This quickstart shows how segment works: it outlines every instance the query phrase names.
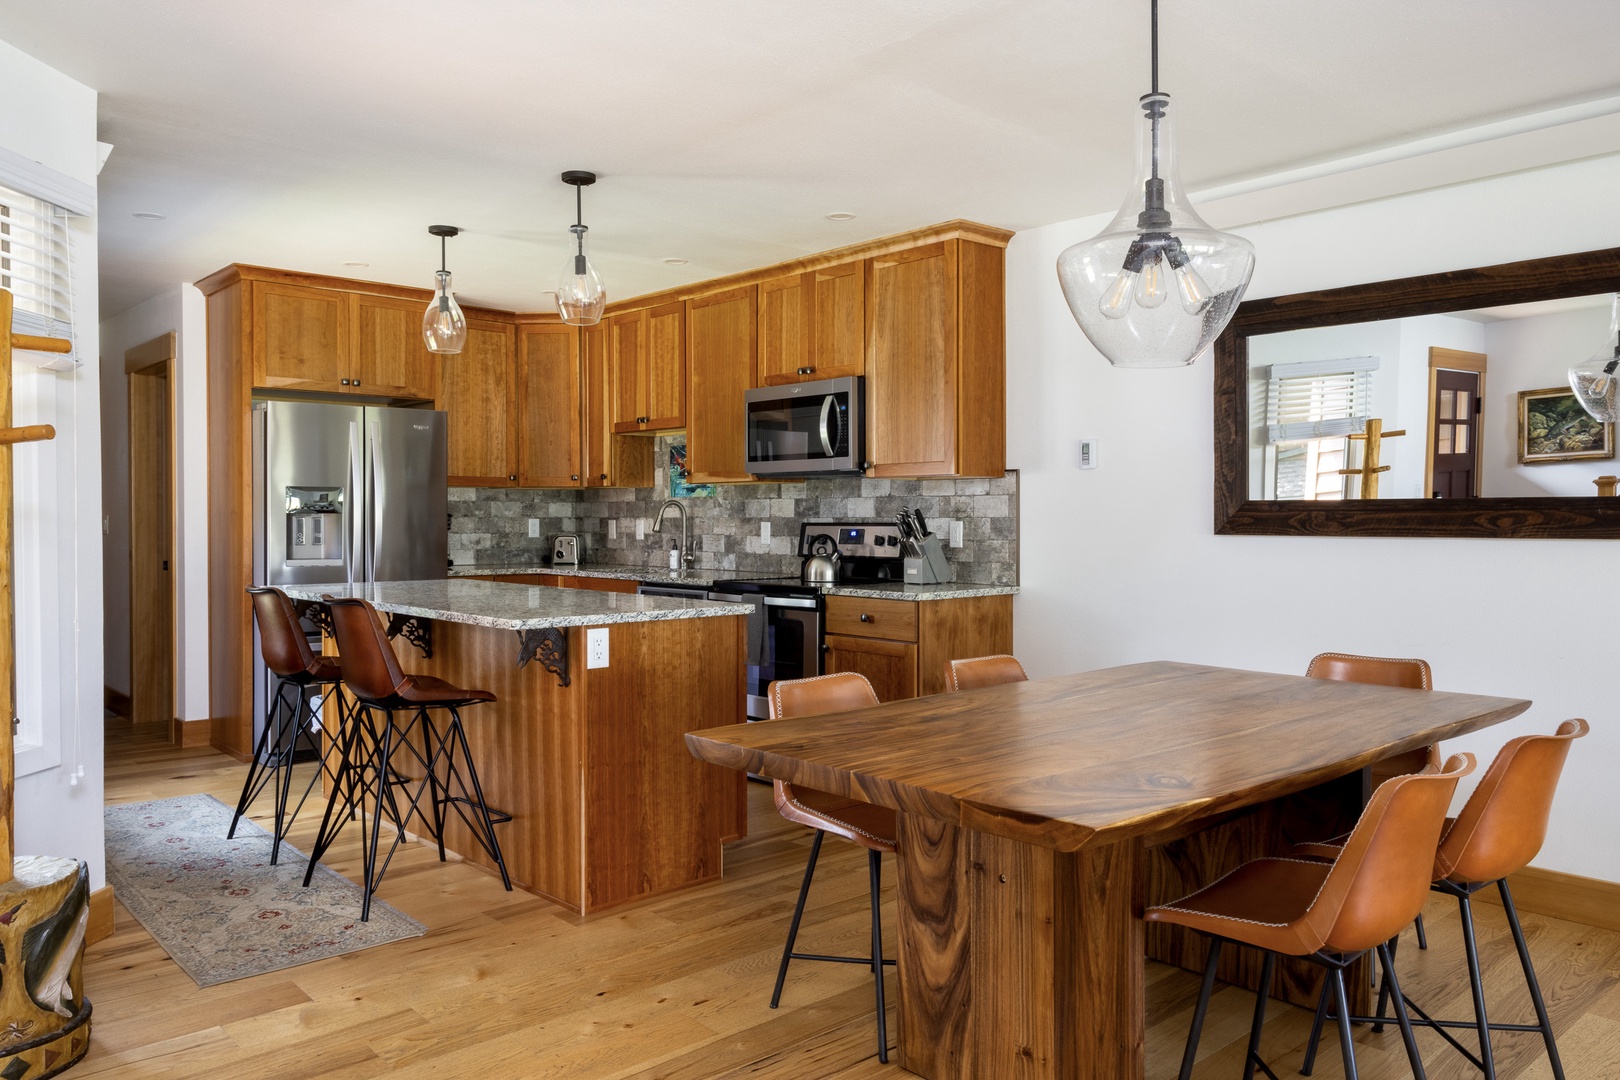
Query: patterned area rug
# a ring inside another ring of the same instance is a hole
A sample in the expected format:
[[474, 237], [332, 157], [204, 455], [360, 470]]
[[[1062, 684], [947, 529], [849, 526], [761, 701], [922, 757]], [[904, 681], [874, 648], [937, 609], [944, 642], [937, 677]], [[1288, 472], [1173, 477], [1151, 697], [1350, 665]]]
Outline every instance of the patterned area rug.
[[105, 809], [107, 876], [117, 898], [201, 988], [426, 934], [426, 926], [374, 898], [368, 923], [360, 921], [361, 887], [319, 864], [308, 889], [301, 886], [308, 859], [283, 841], [278, 866], [269, 864], [270, 835], [245, 817], [238, 826], [236, 839], [225, 839], [233, 810], [210, 795], [194, 795], [157, 801], [110, 806]]

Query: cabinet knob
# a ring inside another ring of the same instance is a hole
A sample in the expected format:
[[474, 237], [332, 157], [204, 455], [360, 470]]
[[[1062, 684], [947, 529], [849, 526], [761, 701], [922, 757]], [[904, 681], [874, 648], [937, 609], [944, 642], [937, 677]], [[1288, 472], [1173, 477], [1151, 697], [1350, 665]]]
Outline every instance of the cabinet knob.
[[509, 481], [516, 481], [518, 477], [514, 474], [509, 475]]
[[341, 385], [347, 386], [350, 385], [350, 380], [347, 378], [343, 378], [341, 381]]
[[361, 385], [360, 380], [356, 379], [351, 380], [351, 385], [357, 387]]
[[576, 474], [571, 476], [570, 480], [578, 482], [579, 476]]
[[866, 613], [861, 613], [859, 616], [859, 620], [864, 623], [869, 623], [873, 621], [871, 616]]
[[604, 484], [608, 477], [606, 473], [602, 473], [599, 478]]

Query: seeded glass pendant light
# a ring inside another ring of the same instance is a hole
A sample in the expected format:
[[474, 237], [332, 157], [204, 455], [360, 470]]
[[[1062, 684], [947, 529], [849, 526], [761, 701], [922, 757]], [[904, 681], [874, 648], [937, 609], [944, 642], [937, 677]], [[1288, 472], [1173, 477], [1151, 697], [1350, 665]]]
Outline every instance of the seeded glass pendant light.
[[1225, 327], [1248, 285], [1254, 266], [1253, 246], [1243, 238], [1211, 228], [1192, 208], [1180, 183], [1169, 107], [1170, 97], [1158, 89], [1157, 0], [1152, 0], [1152, 91], [1140, 99], [1142, 111], [1135, 182], [1121, 210], [1099, 235], [1062, 251], [1057, 262], [1059, 280], [1072, 314], [1093, 345], [1115, 366], [1146, 368], [1190, 365]]
[[601, 320], [606, 301], [605, 289], [600, 277], [588, 258], [586, 251], [587, 228], [582, 221], [582, 188], [596, 183], [596, 173], [574, 170], [561, 173], [562, 181], [576, 188], [576, 223], [570, 227], [572, 253], [568, 257], [560, 277], [556, 294], [558, 306], [564, 323], [572, 325], [593, 325]]
[[436, 274], [435, 293], [423, 317], [423, 335], [428, 350], [433, 353], [454, 354], [461, 352], [466, 338], [466, 323], [464, 315], [451, 290], [451, 276], [446, 267], [446, 240], [460, 232], [458, 227], [442, 225], [429, 226], [428, 232], [441, 239], [441, 269]]
[[1615, 422], [1620, 414], [1620, 360], [1620, 293], [1614, 299], [1609, 333], [1604, 345], [1593, 357], [1569, 370], [1570, 385], [1585, 410], [1595, 419], [1610, 423]]

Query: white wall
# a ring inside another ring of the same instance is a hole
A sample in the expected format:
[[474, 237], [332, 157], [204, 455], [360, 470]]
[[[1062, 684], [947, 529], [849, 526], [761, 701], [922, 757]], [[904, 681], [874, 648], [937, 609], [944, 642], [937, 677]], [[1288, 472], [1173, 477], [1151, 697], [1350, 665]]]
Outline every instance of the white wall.
[[1486, 390], [1488, 398], [1485, 422], [1488, 426], [1482, 475], [1490, 495], [1595, 497], [1594, 477], [1620, 473], [1620, 462], [1610, 458], [1520, 466], [1518, 462], [1518, 391], [1568, 386], [1568, 367], [1597, 353], [1609, 335], [1610, 311], [1608, 306], [1485, 324], [1485, 352], [1488, 356]]
[[[1212, 363], [1207, 355], [1188, 369], [1118, 371], [1097, 355], [1075, 325], [1057, 286], [1054, 263], [1061, 249], [1094, 233], [1107, 218], [1099, 217], [1020, 232], [1008, 248], [1009, 466], [1021, 469], [1021, 594], [1015, 602], [1015, 646], [1035, 677], [1159, 658], [1299, 673], [1314, 653], [1327, 649], [1428, 658], [1441, 688], [1535, 699], [1527, 716], [1455, 743], [1488, 759], [1503, 739], [1583, 714], [1595, 729], [1571, 757], [1540, 866], [1620, 881], [1613, 772], [1620, 753], [1611, 645], [1620, 635], [1619, 576], [1604, 567], [1620, 555], [1615, 542], [1225, 537], [1212, 534]], [[1250, 296], [1261, 297], [1620, 245], [1620, 202], [1576, 197], [1583, 193], [1620, 190], [1620, 158], [1597, 159], [1237, 228], [1256, 245], [1259, 261]], [[1098, 470], [1075, 468], [1081, 436], [1100, 438]], [[1579, 610], [1568, 621], [1531, 618], [1556, 596]], [[1584, 575], [1584, 593], [1569, 584], [1575, 566], [1599, 571]], [[1323, 603], [1300, 604], [1306, 586], [1323, 591]]]
[[[70, 373], [45, 372], [20, 364], [15, 367], [14, 416], [17, 423], [51, 422], [57, 429], [56, 440], [14, 450], [19, 707], [23, 724], [15, 792], [17, 852], [82, 858], [89, 862], [92, 888], [104, 885], [102, 731], [102, 570], [100, 510], [99, 372], [92, 361]], [[96, 184], [96, 93], [0, 41], [0, 101], [28, 103], [27, 109], [0, 109], [0, 146], [87, 185]], [[95, 221], [76, 217], [69, 226], [74, 255], [74, 294], [79, 356], [98, 356]]]
[[127, 694], [130, 690], [128, 385], [124, 356], [127, 350], [168, 332], [177, 334], [177, 361], [172, 390], [177, 396], [177, 429], [175, 435], [175, 532], [177, 548], [174, 570], [176, 626], [176, 716], [189, 721], [208, 717], [207, 500], [206, 312], [204, 298], [192, 285], [181, 284], [101, 323], [103, 511], [108, 529], [104, 541], [106, 685]]

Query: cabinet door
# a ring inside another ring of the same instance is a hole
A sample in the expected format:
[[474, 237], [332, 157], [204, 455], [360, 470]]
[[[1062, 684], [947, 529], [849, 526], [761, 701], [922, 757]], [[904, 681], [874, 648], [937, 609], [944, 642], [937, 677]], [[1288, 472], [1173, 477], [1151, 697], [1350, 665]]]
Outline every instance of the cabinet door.
[[752, 385], [755, 363], [758, 319], [755, 287], [747, 286], [690, 301], [687, 315], [689, 387], [687, 402], [687, 467], [694, 482], [745, 481], [752, 479], [746, 470], [744, 394]]
[[461, 353], [446, 358], [439, 366], [437, 407], [447, 413], [449, 480], [450, 486], [512, 486], [517, 482], [518, 464], [516, 425], [514, 327], [508, 324], [469, 319], [467, 340]]
[[253, 371], [255, 388], [340, 392], [346, 391], [351, 374], [350, 295], [338, 291], [257, 281], [253, 285]]
[[813, 274], [796, 274], [762, 283], [759, 287], [759, 344], [758, 383], [763, 386], [783, 385], [811, 377], [804, 369], [809, 366], [813, 313]]
[[644, 310], [617, 315], [607, 320], [608, 352], [611, 366], [612, 394], [611, 426], [613, 432], [634, 432], [642, 430], [647, 413], [646, 389], [647, 381], [646, 363], [648, 311]]
[[685, 427], [686, 418], [686, 303], [677, 302], [650, 309], [647, 322], [645, 430], [670, 430]]
[[954, 474], [956, 468], [958, 350], [957, 333], [957, 241], [951, 240], [871, 259], [867, 312], [867, 450], [872, 475], [911, 477]]
[[[351, 388], [363, 393], [400, 398], [430, 399], [434, 397], [436, 356], [426, 348], [421, 329], [424, 305], [416, 301], [357, 294], [354, 299], [354, 366], [348, 374]], [[454, 356], [448, 356], [446, 362], [454, 362]]]
[[584, 387], [584, 487], [651, 487], [654, 482], [652, 440], [613, 434], [613, 409], [609, 327], [605, 322], [583, 329], [581, 338]]
[[583, 472], [581, 363], [577, 327], [560, 324], [523, 325], [519, 333], [517, 368], [517, 391], [520, 462], [519, 480], [520, 486], [557, 488], [581, 486]]
[[811, 371], [807, 378], [821, 379], [863, 375], [865, 368], [865, 349], [866, 261], [821, 269], [811, 273], [813, 306]]
[[856, 672], [868, 678], [881, 703], [917, 697], [917, 644], [826, 634], [825, 673]]

